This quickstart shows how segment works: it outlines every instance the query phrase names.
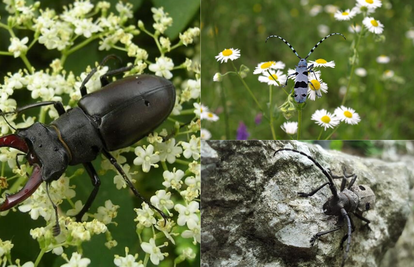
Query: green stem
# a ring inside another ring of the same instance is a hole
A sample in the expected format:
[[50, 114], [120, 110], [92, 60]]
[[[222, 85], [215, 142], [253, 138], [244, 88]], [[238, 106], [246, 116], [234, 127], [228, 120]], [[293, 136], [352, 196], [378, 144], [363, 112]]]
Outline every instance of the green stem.
[[297, 136], [297, 140], [301, 139], [300, 138], [301, 129], [302, 123], [302, 108], [298, 109], [298, 125]]
[[269, 119], [265, 113], [263, 109], [249, 87], [239, 73], [233, 62], [231, 62], [231, 63], [237, 74], [237, 75], [240, 79], [243, 84], [253, 99], [261, 112], [262, 112], [264, 118], [265, 117], [268, 121]]
[[27, 58], [25, 54], [21, 54], [20, 57], [26, 66], [26, 68], [27, 68], [29, 72], [33, 74], [33, 70], [34, 71], [32, 66]]
[[[341, 105], [345, 105], [346, 100], [348, 91], [349, 91], [350, 85], [353, 77], [356, 64], [357, 51], [362, 34], [364, 29], [362, 27], [359, 34], [357, 41], [354, 48], [354, 55], [355, 59], [353, 59], [352, 65], [348, 82], [346, 89]], [[365, 16], [364, 17], [365, 19]]]
[[270, 121], [270, 126], [272, 134], [273, 140], [275, 140], [277, 139], [276, 136], [273, 123], [273, 112], [272, 95], [273, 89], [272, 85], [269, 85], [269, 105]]
[[321, 130], [317, 140], [320, 140], [322, 134], [324, 130], [324, 128], [321, 128]]
[[335, 128], [334, 128], [332, 132], [330, 132], [332, 133], [328, 135], [328, 138], [327, 136], [325, 140], [328, 140], [337, 130], [340, 126], [342, 124], [340, 124]]
[[34, 265], [36, 267], [38, 266], [42, 258], [46, 251], [44, 249], [40, 249], [42, 250], [40, 251], [38, 256], [37, 257], [35, 262]]
[[229, 124], [229, 116], [227, 106], [226, 96], [224, 86], [220, 86], [221, 101], [222, 103], [224, 116], [225, 128], [225, 137], [226, 141], [228, 139], [230, 135]]

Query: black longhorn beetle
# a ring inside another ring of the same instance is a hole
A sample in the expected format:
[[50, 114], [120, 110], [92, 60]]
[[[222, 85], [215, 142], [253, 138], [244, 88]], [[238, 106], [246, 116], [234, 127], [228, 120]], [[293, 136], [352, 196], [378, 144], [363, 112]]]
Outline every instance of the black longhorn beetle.
[[[171, 82], [161, 77], [146, 74], [129, 76], [113, 82], [109, 82], [108, 77], [131, 70], [135, 66], [129, 66], [109, 71], [101, 77], [102, 89], [87, 95], [86, 85], [98, 68], [93, 69], [82, 82], [80, 89], [82, 97], [78, 102], [78, 106], [66, 111], [61, 102], [51, 101], [40, 102], [21, 107], [12, 112], [0, 112], [3, 117], [7, 114], [15, 114], [31, 108], [51, 105], [55, 107], [60, 117], [48, 125], [37, 122], [27, 128], [16, 130], [14, 134], [0, 137], [0, 147], [12, 147], [25, 153], [28, 162], [33, 168], [31, 176], [23, 188], [15, 194], [7, 195], [5, 200], [0, 206], [0, 211], [8, 210], [20, 203], [32, 195], [42, 182], [46, 181], [46, 191], [55, 211], [56, 223], [54, 227], [54, 236], [58, 235], [60, 231], [57, 208], [50, 198], [48, 189], [51, 182], [60, 178], [68, 166], [82, 164], [90, 177], [93, 189], [81, 211], [75, 217], [78, 222], [87, 211], [88, 211], [98, 192], [101, 183], [96, 171], [91, 163], [100, 153], [104, 154], [122, 176], [128, 186], [136, 196], [140, 198], [152, 208], [158, 211], [166, 221], [166, 215], [142, 197], [110, 152], [119, 149], [129, 146], [146, 136], [167, 119], [175, 104], [176, 93], [175, 88]], [[101, 66], [114, 55], [106, 56], [100, 64]]]
[[[312, 237], [310, 241], [311, 245], [313, 246], [315, 242], [321, 236], [341, 229], [343, 220], [345, 219], [347, 224], [347, 234], [342, 238], [340, 247], [343, 248], [343, 243], [347, 240], [346, 250], [345, 251], [341, 266], [343, 267], [347, 258], [351, 242], [351, 235], [354, 230], [354, 225], [349, 214], [350, 212], [358, 218], [366, 222], [365, 227], [371, 222], [360, 214], [365, 211], [374, 208], [375, 200], [375, 195], [371, 188], [365, 185], [354, 185], [358, 175], [353, 174], [347, 175], [344, 166], [343, 169], [343, 176], [336, 176], [332, 175], [330, 170], [326, 171], [317, 161], [310, 156], [302, 152], [292, 149], [285, 148], [275, 151], [274, 155], [279, 152], [284, 151], [291, 151], [305, 156], [313, 162], [322, 172], [329, 181], [308, 193], [298, 192], [299, 197], [308, 197], [312, 196], [321, 189], [327, 185], [328, 185], [332, 193], [332, 195], [323, 206], [323, 212], [327, 215], [333, 215], [338, 216], [338, 224], [339, 226], [331, 230], [323, 231], [319, 232]], [[342, 179], [340, 190], [340, 192], [338, 192], [332, 179]], [[347, 178], [351, 178], [350, 184], [346, 188]]]

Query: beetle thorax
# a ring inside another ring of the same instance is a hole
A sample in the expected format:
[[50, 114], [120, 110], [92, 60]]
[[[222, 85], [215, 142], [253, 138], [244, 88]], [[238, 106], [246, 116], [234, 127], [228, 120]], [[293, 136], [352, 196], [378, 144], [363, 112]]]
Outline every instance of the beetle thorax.
[[340, 216], [341, 214], [341, 208], [344, 208], [347, 212], [351, 212], [355, 211], [358, 206], [359, 200], [358, 196], [353, 192], [347, 189], [342, 190], [344, 191], [338, 192], [338, 198], [334, 197], [334, 196], [329, 198], [328, 200], [323, 206], [324, 213], [328, 215], [333, 215]]
[[306, 70], [307, 66], [307, 62], [306, 59], [302, 59], [304, 58], [300, 59], [299, 64], [298, 62], [297, 68], [305, 68]]

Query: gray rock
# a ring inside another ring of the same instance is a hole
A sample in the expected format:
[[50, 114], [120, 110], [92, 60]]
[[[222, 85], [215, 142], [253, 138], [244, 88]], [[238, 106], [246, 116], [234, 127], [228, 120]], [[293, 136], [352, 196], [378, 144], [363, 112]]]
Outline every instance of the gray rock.
[[[364, 227], [364, 222], [351, 215], [355, 226], [350, 251], [344, 266], [379, 266], [385, 252], [395, 245], [403, 230], [412, 209], [409, 200], [410, 186], [414, 173], [412, 163], [404, 162], [391, 163], [375, 159], [356, 157], [336, 151], [325, 150], [318, 146], [300, 142], [262, 141], [202, 141], [202, 152], [207, 147], [209, 158], [206, 165], [202, 167], [202, 229], [201, 262], [202, 266], [340, 266], [344, 253], [340, 248], [341, 239], [346, 233], [346, 227], [338, 231], [323, 236], [312, 247], [309, 241], [315, 233], [335, 228], [338, 217], [325, 215], [322, 210], [323, 205], [331, 195], [329, 188], [325, 187], [309, 198], [298, 197], [297, 192], [308, 192], [326, 182], [326, 178], [316, 166], [306, 157], [292, 152], [286, 151], [273, 155], [275, 150], [284, 147], [299, 150], [315, 158], [326, 169], [330, 169], [334, 175], [341, 175], [343, 165], [349, 173], [354, 173], [358, 176], [356, 184], [370, 186], [376, 195], [375, 208], [362, 215], [371, 221], [370, 228]], [[340, 180], [335, 180], [338, 190], [340, 186]]]

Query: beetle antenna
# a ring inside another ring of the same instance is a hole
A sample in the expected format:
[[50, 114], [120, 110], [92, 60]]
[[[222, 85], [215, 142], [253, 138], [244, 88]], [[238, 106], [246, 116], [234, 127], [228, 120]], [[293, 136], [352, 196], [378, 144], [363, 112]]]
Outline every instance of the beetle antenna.
[[337, 189], [336, 189], [332, 178], [328, 172], [314, 159], [310, 156], [306, 154], [303, 152], [296, 150], [287, 148], [283, 148], [276, 151], [275, 151], [274, 155], [279, 152], [282, 151], [290, 151], [301, 154], [301, 155], [305, 156], [313, 162], [323, 173], [327, 178], [329, 181], [329, 186], [334, 197], [338, 197]]
[[348, 256], [349, 248], [350, 248], [351, 238], [352, 229], [351, 228], [351, 222], [348, 214], [344, 208], [341, 208], [341, 212], [342, 216], [346, 218], [348, 231], [348, 236], [347, 240], [346, 251], [345, 251], [341, 266], [343, 267]]
[[0, 114], [4, 119], [6, 123], [7, 123], [9, 127], [15, 131], [16, 131], [16, 127], [15, 129], [8, 121], [5, 116], [6, 114], [10, 114], [10, 112], [5, 112], [7, 113], [3, 112], [0, 108]]
[[54, 208], [55, 214], [56, 223], [53, 228], [53, 236], [56, 236], [60, 234], [60, 228], [58, 218], [58, 213], [56, 204], [53, 202], [51, 198], [49, 193], [49, 189], [50, 183], [46, 183], [46, 191], [49, 199], [52, 204], [53, 208]]

